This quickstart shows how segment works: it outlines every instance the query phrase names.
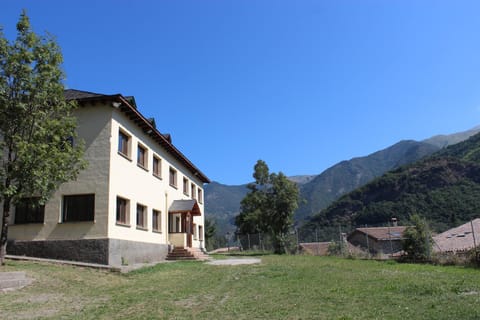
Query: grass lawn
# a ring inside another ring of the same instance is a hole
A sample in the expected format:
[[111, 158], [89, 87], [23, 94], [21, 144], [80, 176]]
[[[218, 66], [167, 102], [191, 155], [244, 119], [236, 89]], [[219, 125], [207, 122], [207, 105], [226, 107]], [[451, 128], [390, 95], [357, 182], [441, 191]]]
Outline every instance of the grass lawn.
[[283, 319], [480, 319], [480, 270], [457, 267], [443, 267], [357, 260], [347, 260], [329, 257], [291, 256], [269, 256], [261, 256], [262, 265], [213, 266], [198, 262], [184, 262], [166, 263], [125, 274], [119, 274], [85, 268], [28, 262], [8, 261], [5, 271], [26, 271], [29, 276], [36, 279], [33, 285], [17, 291], [0, 294], [0, 319], [56, 318], [70, 319]]

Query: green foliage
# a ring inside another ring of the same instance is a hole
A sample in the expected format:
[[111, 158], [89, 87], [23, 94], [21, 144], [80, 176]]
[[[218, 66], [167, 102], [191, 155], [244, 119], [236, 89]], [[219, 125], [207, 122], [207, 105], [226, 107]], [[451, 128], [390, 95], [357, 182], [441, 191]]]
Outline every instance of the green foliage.
[[205, 222], [205, 238], [207, 251], [213, 249], [215, 240], [216, 232], [216, 223], [211, 219], [207, 219], [206, 217]]
[[314, 216], [304, 229], [309, 228], [321, 227], [337, 224], [355, 227], [367, 225], [376, 225], [388, 223], [395, 216], [404, 226], [412, 214], [419, 212], [430, 221], [433, 230], [439, 232], [476, 218], [480, 209], [480, 162], [471, 160], [476, 159], [476, 150], [480, 150], [480, 135], [475, 135], [468, 140], [443, 150], [432, 156], [412, 164], [391, 171], [360, 188], [353, 191], [341, 197], [327, 208]]
[[301, 197], [307, 200], [300, 205], [295, 215], [295, 220], [304, 220], [309, 216], [316, 214], [321, 210], [326, 208], [341, 196], [366, 184], [385, 173], [398, 167], [404, 165], [417, 161], [439, 150], [437, 147], [427, 143], [412, 141], [401, 141], [387, 148], [374, 153], [367, 156], [355, 158], [347, 161], [343, 161], [326, 170], [314, 179], [308, 183], [301, 185], [300, 190]]
[[412, 259], [415, 261], [425, 261], [430, 259], [432, 250], [433, 242], [432, 236], [427, 223], [425, 219], [421, 218], [418, 214], [414, 214], [411, 218], [412, 225], [406, 228], [404, 232], [403, 249], [407, 254], [408, 259]]
[[2, 253], [4, 253], [7, 237], [7, 228], [10, 206], [23, 197], [35, 196], [40, 198], [40, 202], [44, 204], [61, 183], [74, 179], [78, 172], [87, 165], [82, 159], [83, 145], [76, 140], [76, 119], [70, 114], [75, 107], [75, 102], [65, 101], [63, 84], [64, 74], [61, 69], [62, 57], [59, 47], [51, 37], [40, 37], [31, 30], [29, 20], [25, 12], [22, 12], [17, 27], [17, 39], [11, 43], [0, 33], [0, 138], [0, 147], [4, 160], [0, 167], [0, 201], [3, 201], [3, 223], [1, 237]]
[[335, 241], [331, 241], [331, 242], [328, 247], [328, 255], [335, 256], [339, 256], [343, 254], [343, 246], [341, 242]]
[[249, 192], [241, 202], [241, 212], [236, 218], [235, 222], [238, 228], [240, 234], [264, 232], [270, 234], [274, 248], [274, 253], [285, 253], [289, 243], [289, 232], [293, 222], [293, 214], [298, 206], [298, 187], [292, 182], [281, 172], [277, 174], [274, 173], [270, 174], [267, 164], [263, 161], [259, 159], [254, 168], [254, 174], [255, 182], [248, 185]]

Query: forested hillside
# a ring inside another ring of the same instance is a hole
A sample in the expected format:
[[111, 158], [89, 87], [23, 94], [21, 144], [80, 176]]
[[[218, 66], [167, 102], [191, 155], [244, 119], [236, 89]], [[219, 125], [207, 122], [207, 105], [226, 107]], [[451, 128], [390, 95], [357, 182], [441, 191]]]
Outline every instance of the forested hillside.
[[411, 214], [417, 213], [427, 218], [430, 222], [435, 231], [441, 231], [460, 224], [480, 215], [480, 133], [463, 142], [449, 147], [421, 161], [408, 165], [387, 173], [364, 186], [343, 196], [320, 213], [314, 216], [304, 229], [320, 228], [335, 225], [351, 226], [370, 225], [376, 225], [389, 222], [392, 217], [396, 217], [401, 222], [407, 222]]

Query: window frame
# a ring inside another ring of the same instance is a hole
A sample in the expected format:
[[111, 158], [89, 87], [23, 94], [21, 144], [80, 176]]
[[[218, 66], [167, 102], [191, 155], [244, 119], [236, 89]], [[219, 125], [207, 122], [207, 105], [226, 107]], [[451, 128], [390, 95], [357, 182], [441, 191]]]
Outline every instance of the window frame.
[[162, 221], [161, 212], [160, 210], [152, 209], [152, 232], [161, 233], [162, 233], [162, 224], [161, 226]]
[[184, 195], [189, 196], [189, 181], [187, 177], [183, 177], [183, 191]]
[[197, 194], [198, 199], [197, 199], [199, 203], [203, 204], [203, 191], [199, 186], [197, 189], [198, 196]]
[[177, 189], [178, 171], [172, 167], [170, 167], [169, 170], [169, 185]]
[[[137, 203], [136, 208], [136, 228], [142, 230], [148, 230], [147, 211], [147, 206], [144, 205], [140, 203]], [[141, 213], [140, 211], [139, 209], [141, 209]], [[141, 224], [138, 222], [142, 222]]]
[[152, 174], [156, 177], [160, 179], [162, 179], [162, 159], [159, 157], [155, 155], [153, 155], [152, 160]]
[[[116, 223], [117, 225], [126, 226], [130, 227], [130, 201], [129, 199], [118, 196], [116, 198]], [[124, 221], [123, 221], [118, 217], [122, 218], [123, 215], [124, 217]], [[125, 202], [120, 205], [119, 204], [120, 201]], [[122, 207], [124, 212], [120, 212], [120, 209], [122, 209]]]
[[132, 137], [127, 132], [120, 128], [119, 127], [118, 134], [118, 146], [117, 150], [119, 154], [125, 157], [130, 160], [131, 160], [131, 143]]
[[[39, 223], [43, 224], [45, 220], [45, 205], [41, 205], [37, 202], [41, 199], [38, 197], [26, 197], [20, 199], [18, 203], [15, 206], [15, 212], [14, 223], [15, 225], [20, 224], [39, 224]], [[23, 218], [21, 221], [17, 218], [23, 214]]]
[[195, 199], [196, 201], [196, 194], [197, 190], [196, 186], [192, 181], [191, 186], [191, 195], [192, 199]]
[[[87, 194], [78, 194], [62, 195], [62, 210], [61, 221], [62, 223], [79, 222], [95, 222], [95, 193], [89, 193]], [[92, 210], [86, 214], [80, 210], [85, 210], [87, 209]], [[81, 205], [85, 207], [80, 207], [79, 202], [70, 203], [70, 201], [80, 201]], [[91, 203], [84, 204], [85, 200], [91, 201]], [[73, 213], [69, 213], [73, 210]], [[73, 216], [70, 219], [69, 216]], [[85, 208], [88, 206], [90, 208]]]
[[[143, 169], [148, 170], [148, 148], [143, 145], [139, 143], [137, 143], [137, 165]], [[139, 153], [142, 151], [142, 154]]]

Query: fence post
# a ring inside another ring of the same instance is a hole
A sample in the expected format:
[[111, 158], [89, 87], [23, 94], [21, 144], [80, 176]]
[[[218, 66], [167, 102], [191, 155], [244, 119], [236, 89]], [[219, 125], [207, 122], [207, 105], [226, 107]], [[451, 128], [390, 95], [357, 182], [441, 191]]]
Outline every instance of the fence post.
[[[370, 256], [369, 244], [368, 233], [366, 230], [365, 234], [366, 238], [367, 252], [368, 256]], [[367, 228], [367, 224], [365, 224], [365, 228]]]
[[475, 256], [475, 260], [477, 263], [479, 259], [478, 250], [477, 252], [476, 238], [473, 222], [473, 220], [470, 221], [471, 225], [472, 232], [474, 247]]
[[297, 228], [295, 228], [296, 233], [297, 247], [297, 251], [300, 247], [299, 242], [299, 229]]

